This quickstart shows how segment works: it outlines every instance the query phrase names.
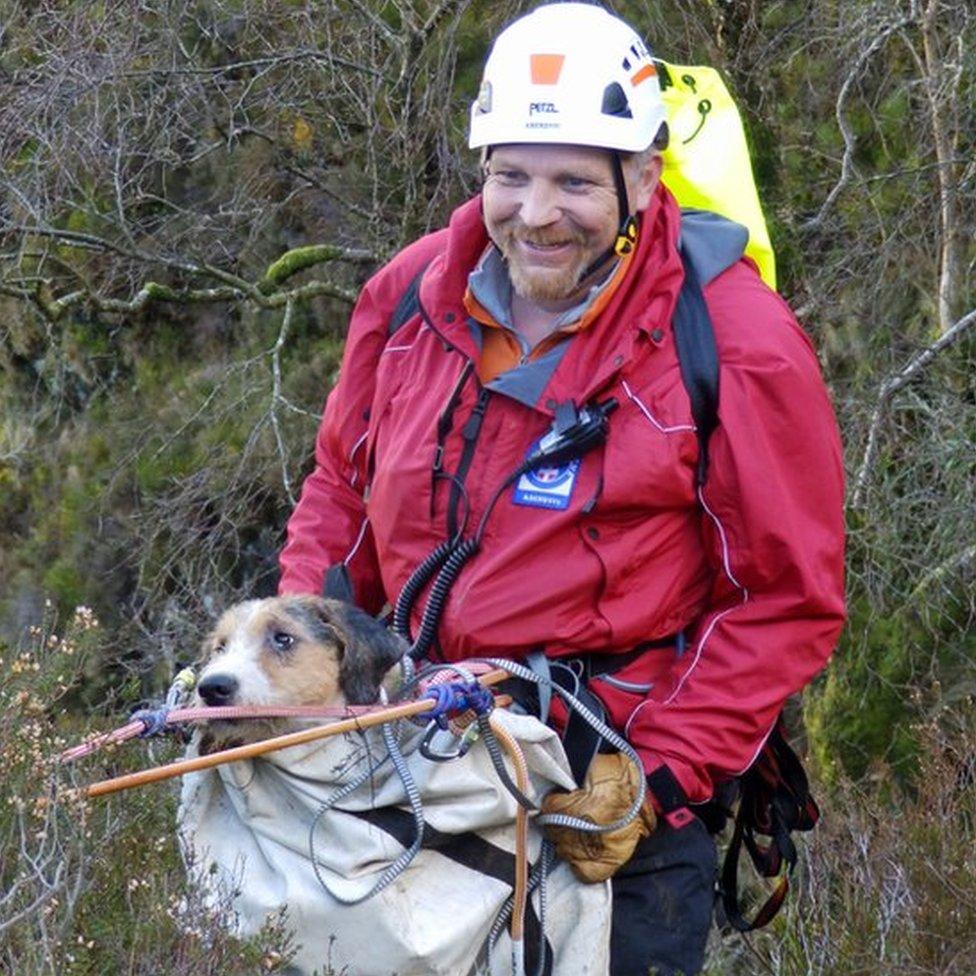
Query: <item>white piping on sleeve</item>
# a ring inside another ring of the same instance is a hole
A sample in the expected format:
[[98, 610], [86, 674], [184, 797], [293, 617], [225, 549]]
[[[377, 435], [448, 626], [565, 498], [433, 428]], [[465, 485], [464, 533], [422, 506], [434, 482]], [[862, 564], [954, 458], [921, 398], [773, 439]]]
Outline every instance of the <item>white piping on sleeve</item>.
[[[400, 345], [392, 346], [388, 345], [382, 350], [381, 355], [394, 352], [404, 352], [410, 350], [416, 342], [416, 336], [413, 342], [405, 345]], [[426, 323], [422, 323], [417, 333], [418, 336], [425, 331], [429, 331], [429, 327]]]
[[[689, 677], [697, 666], [705, 646], [715, 627], [724, 617], [746, 604], [749, 599], [748, 589], [741, 584], [732, 572], [728, 540], [724, 527], [719, 519], [706, 503], [701, 486], [698, 487], [698, 499], [703, 509], [715, 524], [721, 544], [722, 552], [722, 564], [725, 574], [742, 596], [739, 603], [716, 614], [709, 623], [698, 643], [693, 660], [685, 670], [671, 694], [661, 702], [656, 703], [659, 707], [671, 704], [680, 693]], [[625, 736], [629, 736], [631, 726], [641, 709], [650, 702], [646, 701], [639, 704], [629, 716], [624, 732]]]
[[354, 444], [348, 455], [348, 460], [352, 463], [356, 453], [368, 437], [368, 431], [367, 429]]
[[369, 524], [367, 517], [364, 517], [356, 540], [352, 548], [343, 561], [343, 566], [348, 566], [351, 561], [354, 557], [364, 538]]
[[353, 468], [352, 476], [349, 481], [351, 487], [355, 487], [358, 477], [358, 473], [355, 469], [354, 459], [356, 454], [359, 449], [366, 441], [368, 434], [368, 430], [366, 430], [355, 443], [349, 453], [348, 457], [348, 461]]
[[748, 593], [746, 589], [736, 578], [731, 570], [728, 540], [722, 523], [709, 507], [704, 498], [702, 486], [699, 486], [697, 492], [699, 501], [705, 511], [714, 522], [721, 540], [723, 565], [726, 575], [736, 588], [743, 592], [743, 603], [748, 599]]
[[754, 763], [764, 748], [768, 740], [776, 726], [778, 719], [776, 719], [762, 738], [753, 755], [742, 768], [733, 774], [735, 776], [742, 776]]
[[693, 424], [685, 424], [669, 426], [665, 426], [653, 415], [649, 409], [631, 389], [626, 380], [622, 380], [622, 386], [627, 396], [634, 402], [649, 421], [660, 431], [667, 434], [685, 431], [694, 431], [698, 428]]

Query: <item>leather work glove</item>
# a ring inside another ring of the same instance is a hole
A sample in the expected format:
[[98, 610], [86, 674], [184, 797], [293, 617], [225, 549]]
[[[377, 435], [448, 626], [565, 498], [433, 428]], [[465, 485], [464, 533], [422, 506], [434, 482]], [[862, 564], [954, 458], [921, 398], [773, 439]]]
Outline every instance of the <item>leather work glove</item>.
[[[542, 802], [542, 813], [570, 815], [593, 823], [608, 824], [625, 815], [638, 792], [640, 772], [626, 756], [620, 753], [596, 755], [591, 763], [582, 788], [567, 793], [551, 792]], [[578, 878], [585, 883], [603, 882], [630, 858], [639, 841], [653, 831], [657, 818], [648, 796], [637, 816], [628, 826], [609, 833], [590, 833], [566, 827], [544, 826], [547, 836], [554, 842], [558, 856], [569, 864]]]

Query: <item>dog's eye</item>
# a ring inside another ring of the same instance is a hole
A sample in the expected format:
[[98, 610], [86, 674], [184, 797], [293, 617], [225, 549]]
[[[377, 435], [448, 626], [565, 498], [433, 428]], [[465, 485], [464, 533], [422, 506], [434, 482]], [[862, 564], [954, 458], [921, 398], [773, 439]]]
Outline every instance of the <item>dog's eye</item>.
[[291, 648], [295, 641], [294, 637], [286, 632], [282, 631], [277, 631], [272, 634], [271, 639], [272, 644], [277, 651], [285, 651]]

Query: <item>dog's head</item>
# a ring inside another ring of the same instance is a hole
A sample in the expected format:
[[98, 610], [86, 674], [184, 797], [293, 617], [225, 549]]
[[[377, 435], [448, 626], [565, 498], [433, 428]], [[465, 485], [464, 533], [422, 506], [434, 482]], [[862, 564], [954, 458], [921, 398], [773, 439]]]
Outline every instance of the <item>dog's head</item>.
[[374, 618], [350, 604], [311, 596], [285, 596], [244, 602], [226, 611], [204, 644], [205, 661], [197, 686], [198, 697], [207, 705], [296, 705], [367, 704], [377, 700], [383, 675], [402, 657], [407, 645]]

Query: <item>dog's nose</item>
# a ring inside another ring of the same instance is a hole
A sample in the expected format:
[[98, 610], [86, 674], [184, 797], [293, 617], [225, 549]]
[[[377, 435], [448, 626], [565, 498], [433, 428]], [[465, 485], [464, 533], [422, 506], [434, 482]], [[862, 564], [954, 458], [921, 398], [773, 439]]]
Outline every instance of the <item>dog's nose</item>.
[[208, 706], [226, 706], [232, 704], [239, 686], [237, 679], [231, 675], [218, 673], [206, 677], [199, 684], [197, 689], [200, 696]]

